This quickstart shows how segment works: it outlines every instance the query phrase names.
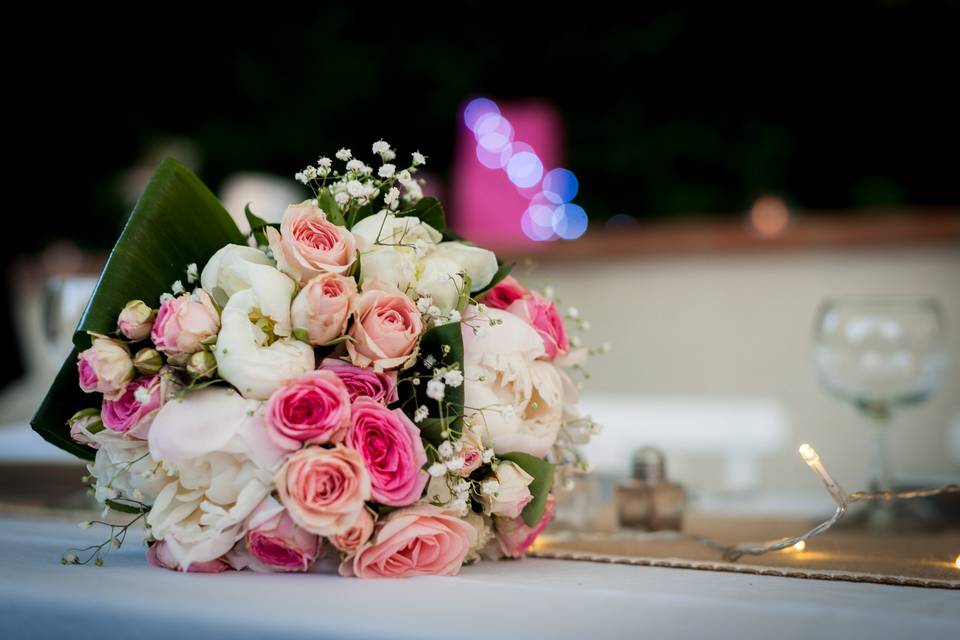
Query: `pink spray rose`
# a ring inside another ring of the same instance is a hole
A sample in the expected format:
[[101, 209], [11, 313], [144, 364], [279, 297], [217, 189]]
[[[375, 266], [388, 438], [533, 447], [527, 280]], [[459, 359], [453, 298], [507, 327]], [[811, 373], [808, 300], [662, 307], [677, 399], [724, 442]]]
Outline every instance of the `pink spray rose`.
[[483, 304], [491, 308], [502, 309], [506, 309], [515, 301], [526, 297], [529, 293], [514, 277], [508, 276], [486, 293], [482, 300]]
[[251, 516], [250, 528], [246, 535], [247, 550], [259, 564], [270, 570], [292, 572], [305, 572], [312, 566], [318, 556], [322, 542], [319, 537], [296, 525], [287, 511], [271, 508], [277, 502], [269, 498]]
[[365, 545], [351, 558], [346, 559], [340, 566], [341, 575], [365, 578], [404, 578], [419, 575], [457, 575], [476, 536], [475, 528], [467, 522], [451, 515], [440, 508], [426, 503], [420, 503], [393, 512], [386, 517], [378, 528], [372, 543]]
[[128, 302], [119, 315], [117, 326], [121, 334], [128, 339], [134, 341], [142, 340], [149, 336], [151, 331], [155, 312], [141, 300], [133, 300]]
[[364, 283], [364, 290], [356, 300], [353, 311], [354, 322], [349, 332], [352, 339], [347, 342], [347, 349], [353, 364], [362, 367], [372, 367], [377, 370], [397, 369], [412, 360], [423, 328], [421, 316], [413, 302], [395, 286], [378, 281]]
[[406, 506], [419, 499], [429, 478], [423, 467], [427, 461], [419, 430], [399, 408], [391, 410], [368, 398], [360, 398], [353, 403], [351, 411], [351, 425], [346, 438], [346, 444], [360, 454], [370, 475], [373, 499], [382, 504], [393, 506]]
[[558, 313], [554, 304], [536, 292], [531, 292], [529, 296], [515, 301], [508, 306], [507, 311], [521, 318], [537, 331], [543, 341], [545, 353], [544, 357], [548, 360], [553, 360], [559, 356], [565, 355], [569, 350], [569, 342], [563, 322]]
[[[149, 565], [174, 570], [182, 570], [170, 551], [164, 541], [158, 541], [148, 548], [146, 553]], [[231, 569], [231, 566], [223, 559], [218, 558], [213, 560], [202, 562], [193, 562], [186, 571], [193, 573], [219, 573]]]
[[367, 397], [383, 404], [389, 404], [398, 401], [397, 380], [397, 375], [396, 371], [383, 372], [357, 367], [336, 358], [328, 358], [321, 362], [320, 369], [331, 371], [344, 382], [350, 395], [351, 402], [361, 397]]
[[266, 419], [269, 435], [276, 445], [290, 451], [299, 449], [304, 442], [320, 444], [335, 443], [342, 440], [350, 424], [350, 398], [346, 385], [331, 371], [316, 370], [308, 372], [295, 379], [285, 381], [270, 397], [266, 406]]
[[353, 526], [344, 533], [330, 538], [330, 542], [338, 550], [345, 553], [352, 554], [370, 539], [374, 529], [375, 523], [374, 518], [369, 510], [364, 509]]
[[268, 240], [279, 269], [303, 284], [322, 273], [345, 273], [356, 259], [356, 240], [350, 231], [327, 220], [326, 215], [317, 205], [308, 200], [300, 204], [289, 206], [283, 216], [279, 233], [271, 227], [267, 228]]
[[127, 345], [101, 335], [94, 335], [91, 347], [78, 354], [78, 362], [79, 386], [87, 393], [98, 392], [110, 399], [117, 399], [122, 395], [125, 387], [134, 378], [135, 370]]
[[201, 350], [203, 341], [218, 334], [220, 326], [219, 314], [209, 294], [204, 289], [198, 289], [192, 294], [184, 294], [167, 300], [161, 304], [151, 331], [151, 338], [156, 348], [169, 356], [186, 356]]
[[296, 296], [292, 304], [291, 311], [292, 324], [295, 329], [304, 329], [307, 333], [311, 345], [323, 345], [343, 335], [349, 318], [350, 302], [357, 292], [355, 279], [335, 274], [328, 273], [316, 276], [305, 285]]
[[127, 385], [124, 392], [120, 398], [116, 400], [104, 399], [101, 414], [104, 426], [112, 431], [120, 433], [129, 433], [140, 438], [146, 439], [150, 423], [161, 405], [161, 383], [162, 379], [160, 375], [138, 377]]
[[527, 526], [522, 517], [518, 517], [511, 519], [495, 518], [495, 526], [499, 545], [506, 556], [513, 558], [521, 557], [530, 547], [551, 521], [554, 513], [555, 501], [552, 495], [548, 497], [547, 506], [543, 516], [536, 526], [532, 528]]
[[359, 518], [365, 502], [371, 498], [370, 478], [358, 453], [340, 444], [332, 449], [311, 446], [298, 451], [287, 459], [276, 474], [275, 482], [280, 500], [296, 523], [309, 532], [323, 536], [332, 536], [342, 534], [349, 530]]

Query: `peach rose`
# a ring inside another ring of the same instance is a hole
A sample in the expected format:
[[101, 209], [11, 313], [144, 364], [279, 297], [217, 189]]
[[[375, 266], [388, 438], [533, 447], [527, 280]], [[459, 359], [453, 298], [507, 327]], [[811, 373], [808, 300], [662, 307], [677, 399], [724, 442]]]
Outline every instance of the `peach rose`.
[[334, 273], [341, 274], [348, 270], [356, 258], [356, 240], [350, 231], [327, 220], [324, 213], [312, 200], [288, 207], [284, 214], [279, 233], [272, 227], [267, 228], [268, 241], [279, 269], [303, 284], [322, 273]]
[[294, 329], [301, 329], [307, 332], [310, 344], [321, 345], [340, 337], [344, 334], [349, 316], [350, 302], [357, 292], [355, 279], [329, 273], [314, 277], [302, 288], [293, 301], [291, 309], [292, 322]]
[[421, 316], [413, 302], [402, 292], [394, 286], [380, 281], [365, 283], [363, 292], [357, 297], [353, 310], [354, 323], [349, 332], [351, 340], [347, 342], [347, 350], [353, 364], [362, 367], [372, 367], [378, 371], [397, 368], [412, 362], [423, 327]]
[[363, 509], [355, 524], [342, 534], [333, 536], [330, 539], [331, 544], [340, 551], [349, 554], [353, 553], [370, 539], [374, 529], [375, 523], [374, 517], [369, 510]]
[[276, 474], [275, 482], [280, 500], [296, 523], [309, 532], [322, 536], [333, 536], [345, 533], [354, 525], [364, 508], [364, 502], [371, 498], [370, 479], [359, 453], [340, 444], [331, 449], [308, 447], [297, 452], [287, 459]]
[[433, 505], [420, 503], [408, 507], [399, 509], [386, 516], [376, 533], [372, 542], [364, 546], [351, 558], [344, 560], [339, 567], [341, 575], [365, 578], [404, 578], [419, 575], [457, 575], [477, 534], [472, 525]]

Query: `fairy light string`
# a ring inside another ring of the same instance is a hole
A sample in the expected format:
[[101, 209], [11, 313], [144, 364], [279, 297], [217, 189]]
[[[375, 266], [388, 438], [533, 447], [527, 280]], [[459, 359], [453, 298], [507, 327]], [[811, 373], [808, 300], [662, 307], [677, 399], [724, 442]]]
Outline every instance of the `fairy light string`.
[[724, 560], [734, 562], [745, 555], [761, 555], [791, 547], [806, 548], [806, 541], [823, 533], [835, 525], [846, 513], [849, 505], [860, 502], [904, 500], [953, 493], [960, 493], [960, 485], [950, 484], [939, 487], [915, 490], [870, 492], [860, 491], [848, 494], [833, 478], [823, 464], [818, 454], [810, 444], [802, 444], [799, 449], [800, 456], [819, 477], [836, 504], [835, 512], [830, 518], [803, 534], [759, 543], [744, 543], [733, 545], [725, 544], [706, 537], [689, 536], [693, 539], [711, 548], [721, 552]]

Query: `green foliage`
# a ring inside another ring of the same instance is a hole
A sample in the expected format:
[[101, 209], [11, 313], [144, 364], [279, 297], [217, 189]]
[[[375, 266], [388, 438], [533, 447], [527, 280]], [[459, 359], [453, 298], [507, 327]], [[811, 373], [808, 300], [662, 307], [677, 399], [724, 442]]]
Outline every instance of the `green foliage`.
[[73, 337], [75, 348], [63, 365], [31, 423], [34, 430], [51, 443], [82, 458], [93, 459], [93, 450], [75, 443], [70, 439], [67, 421], [77, 408], [90, 403], [89, 397], [79, 389], [76, 362], [77, 353], [90, 345], [89, 332], [107, 334], [115, 331], [117, 315], [130, 299], [141, 299], [155, 305], [161, 294], [170, 291], [172, 282], [183, 279], [186, 266], [193, 262], [202, 267], [215, 251], [228, 243], [243, 244], [246, 240], [219, 201], [191, 171], [175, 160], [165, 159], [160, 164], [145, 191], [139, 200], [111, 253]]

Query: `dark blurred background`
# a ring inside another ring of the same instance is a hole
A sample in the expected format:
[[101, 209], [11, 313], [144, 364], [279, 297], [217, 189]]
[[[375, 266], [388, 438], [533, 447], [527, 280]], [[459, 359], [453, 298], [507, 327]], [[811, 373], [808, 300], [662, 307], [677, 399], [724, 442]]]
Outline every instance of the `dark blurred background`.
[[92, 248], [109, 249], [130, 205], [121, 186], [130, 167], [158, 148], [186, 142], [198, 173], [214, 189], [235, 170], [260, 170], [285, 176], [342, 145], [365, 150], [380, 135], [402, 150], [422, 149], [441, 176], [449, 169], [461, 105], [478, 94], [501, 100], [541, 98], [556, 106], [566, 129], [566, 165], [575, 171], [582, 185], [579, 201], [594, 221], [624, 212], [641, 220], [740, 215], [760, 193], [775, 192], [797, 207], [819, 210], [960, 203], [956, 158], [960, 145], [957, 26], [960, 15], [956, 2], [854, 2], [758, 7], [674, 2], [664, 6], [519, 9], [516, 5], [467, 3], [456, 20], [443, 24], [429, 8], [330, 7], [317, 17], [301, 16], [282, 22], [196, 22], [188, 14], [156, 15], [130, 26], [47, 25], [42, 42], [50, 65], [40, 75], [28, 73], [33, 107], [43, 113], [36, 167], [70, 167], [56, 176], [56, 192], [70, 196], [53, 223], [15, 248], [35, 253], [56, 237], [67, 237]]

